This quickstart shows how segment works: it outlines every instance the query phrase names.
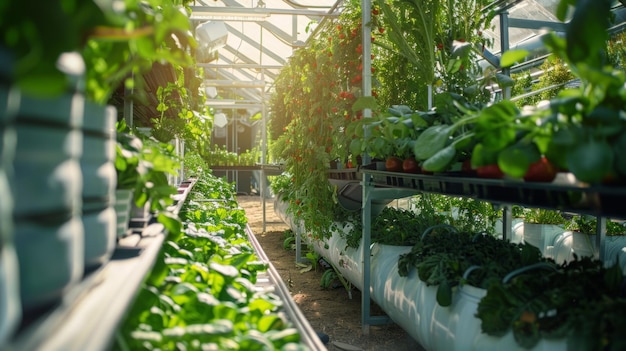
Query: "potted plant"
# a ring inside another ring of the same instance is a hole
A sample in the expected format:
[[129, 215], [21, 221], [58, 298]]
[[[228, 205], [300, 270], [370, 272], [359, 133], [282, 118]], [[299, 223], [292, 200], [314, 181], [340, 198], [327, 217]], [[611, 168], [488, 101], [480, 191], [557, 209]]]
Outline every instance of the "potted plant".
[[547, 209], [535, 208], [528, 208], [523, 210], [523, 238], [524, 242], [532, 245], [540, 249], [543, 254], [547, 254], [548, 247], [552, 246], [556, 237], [565, 231], [565, 225], [568, 221], [560, 211]]

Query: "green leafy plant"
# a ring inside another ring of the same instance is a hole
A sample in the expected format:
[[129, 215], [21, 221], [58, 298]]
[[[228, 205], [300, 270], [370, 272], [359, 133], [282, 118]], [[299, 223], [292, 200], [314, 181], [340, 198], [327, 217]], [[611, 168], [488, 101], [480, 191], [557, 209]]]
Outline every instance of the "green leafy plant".
[[0, 16], [5, 19], [0, 24], [0, 31], [5, 34], [0, 44], [10, 58], [9, 71], [4, 74], [4, 78], [20, 87], [27, 94], [37, 96], [52, 96], [60, 94], [74, 84], [56, 65], [59, 55], [68, 52], [80, 52], [86, 65], [83, 87], [89, 99], [99, 103], [106, 103], [111, 95], [122, 83], [132, 88], [140, 81], [133, 78], [152, 68], [152, 62], [163, 61], [178, 65], [187, 66], [194, 62], [188, 50], [196, 45], [189, 31], [190, 27], [188, 15], [180, 11], [183, 2], [160, 0], [140, 2], [124, 0], [124, 6], [115, 9], [109, 2], [88, 1], [72, 4], [61, 2], [42, 3], [38, 11], [32, 11], [19, 4], [8, 4], [0, 8]]
[[189, 152], [184, 154], [183, 161], [185, 172], [186, 177], [194, 178], [198, 177], [204, 173], [209, 171], [208, 165], [204, 160], [198, 153], [194, 152]]
[[528, 349], [532, 348], [543, 338], [556, 338], [567, 339], [568, 348], [579, 350], [618, 350], [624, 346], [623, 339], [618, 331], [625, 324], [619, 313], [626, 307], [623, 288], [623, 276], [619, 265], [604, 269], [602, 262], [586, 257], [558, 266], [550, 264], [531, 265], [504, 280], [492, 281], [487, 290], [486, 296], [478, 303], [477, 316], [481, 321], [481, 330], [487, 334], [500, 337], [511, 331], [518, 345]]
[[[431, 226], [440, 223], [444, 220], [444, 216], [440, 214], [430, 214], [422, 213], [418, 214], [413, 211], [392, 207], [385, 207], [381, 212], [372, 219], [371, 228], [371, 242], [387, 245], [406, 246], [411, 246], [418, 242], [422, 232]], [[362, 220], [352, 220], [353, 225], [351, 230], [345, 234], [346, 238], [347, 247], [357, 248], [361, 245], [362, 239]]]
[[[567, 230], [579, 232], [592, 235], [592, 234], [596, 234], [597, 226], [597, 217], [588, 215], [573, 215], [570, 220], [565, 223], [565, 227]], [[610, 236], [615, 235], [626, 235], [626, 225], [622, 222], [607, 220], [606, 223], [606, 229], [605, 234]]]
[[180, 166], [174, 153], [173, 145], [156, 142], [148, 139], [143, 140], [131, 132], [122, 120], [117, 126], [118, 132], [117, 137], [115, 166], [117, 171], [117, 189], [134, 189], [134, 202], [138, 207], [142, 207], [148, 202], [152, 211], [163, 210], [173, 203], [172, 195], [177, 193], [176, 188], [168, 183], [167, 175], [177, 175], [177, 170]]
[[[606, 29], [609, 25], [610, 1], [602, 1], [597, 6], [586, 2], [578, 4], [564, 39], [555, 34], [546, 36], [545, 43], [553, 53], [565, 62], [575, 76], [581, 79], [580, 88], [565, 89], [555, 98], [540, 106], [528, 106], [520, 110], [510, 101], [501, 101], [475, 113], [469, 113], [459, 122], [451, 126], [436, 126], [422, 133], [423, 141], [416, 141], [416, 156], [421, 159], [433, 158], [433, 164], [442, 165], [456, 153], [459, 138], [470, 137], [475, 141], [472, 150], [472, 166], [477, 167], [496, 163], [504, 173], [515, 178], [522, 178], [532, 164], [544, 156], [558, 168], [569, 170], [581, 181], [595, 184], [622, 178], [624, 173], [622, 154], [615, 152], [624, 145], [624, 121], [619, 117], [623, 104], [623, 92], [626, 75], [612, 67], [604, 65], [599, 56], [589, 57], [580, 53], [591, 50], [604, 51], [608, 35]], [[519, 60], [519, 52], [503, 53], [502, 66], [509, 66]], [[459, 127], [472, 123], [472, 131], [450, 140]], [[559, 11], [559, 18], [564, 21], [569, 2], [562, 2]], [[580, 28], [589, 28], [583, 34]]]
[[284, 241], [283, 242], [283, 248], [286, 250], [294, 250], [295, 248], [295, 233], [290, 229], [288, 229], [283, 232]]
[[316, 271], [318, 270], [320, 256], [314, 251], [309, 251], [305, 253], [305, 258], [309, 261], [311, 265], [313, 270]]
[[[478, 287], [485, 288], [492, 281], [501, 279], [512, 270], [544, 260], [539, 250], [531, 245], [510, 243], [482, 233], [458, 232], [455, 227], [443, 224], [434, 226], [425, 231], [420, 241], [406, 254], [400, 255], [398, 262], [398, 271], [401, 276], [407, 276], [411, 269], [416, 269], [419, 277], [425, 284], [437, 286], [437, 301], [442, 306], [449, 306], [452, 301], [452, 288], [462, 283], [466, 283]], [[464, 273], [473, 266], [481, 267], [464, 280]]]
[[390, 157], [397, 157], [403, 160], [412, 156], [413, 144], [420, 131], [429, 125], [428, 120], [432, 121], [432, 113], [414, 111], [404, 105], [395, 105], [382, 112], [374, 99], [370, 97], [360, 97], [351, 108], [355, 111], [360, 111], [366, 108], [372, 109], [373, 114], [372, 118], [360, 119], [347, 126], [347, 133], [354, 136], [350, 144], [350, 151], [352, 155], [368, 155], [376, 159], [384, 160]]
[[523, 214], [524, 222], [530, 223], [547, 224], [564, 225], [567, 221], [566, 217], [564, 217], [560, 211], [556, 210], [545, 209], [537, 208], [527, 208], [523, 210]]
[[[181, 236], [169, 239], [165, 242], [152, 270], [122, 325], [113, 350], [144, 349], [174, 349], [178, 348], [195, 349], [201, 344], [210, 349], [253, 349], [263, 345], [268, 349], [308, 350], [306, 346], [300, 345], [300, 333], [291, 322], [284, 317], [283, 304], [273, 293], [255, 290], [258, 273], [267, 270], [268, 264], [259, 260], [244, 231], [246, 220], [245, 214], [234, 199], [234, 186], [205, 173], [196, 183], [180, 214], [183, 225]], [[219, 199], [224, 201], [204, 201], [208, 199]]]

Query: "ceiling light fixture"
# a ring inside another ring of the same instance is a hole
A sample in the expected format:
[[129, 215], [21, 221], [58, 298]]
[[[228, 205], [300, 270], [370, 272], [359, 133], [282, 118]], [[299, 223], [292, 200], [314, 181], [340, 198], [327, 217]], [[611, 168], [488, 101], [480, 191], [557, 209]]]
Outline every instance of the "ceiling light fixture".
[[255, 8], [236, 8], [214, 7], [192, 6], [192, 13], [190, 17], [193, 20], [210, 20], [233, 21], [255, 22], [264, 21], [270, 16], [270, 12], [259, 11]]

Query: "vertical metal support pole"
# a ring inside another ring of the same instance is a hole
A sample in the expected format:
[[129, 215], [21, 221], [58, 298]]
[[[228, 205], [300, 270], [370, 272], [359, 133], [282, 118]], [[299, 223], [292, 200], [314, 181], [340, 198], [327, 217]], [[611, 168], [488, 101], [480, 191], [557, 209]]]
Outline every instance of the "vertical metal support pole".
[[596, 247], [598, 251], [598, 256], [597, 256], [599, 260], [604, 262], [606, 258], [606, 245], [605, 241], [606, 229], [606, 223], [607, 219], [605, 217], [597, 216], [596, 235]]
[[433, 88], [432, 84], [430, 84], [427, 86], [428, 90], [428, 110], [431, 110], [433, 107]]
[[372, 188], [370, 176], [364, 174], [362, 182], [363, 199], [362, 210], [362, 235], [363, 255], [362, 259], [363, 275], [363, 284], [361, 304], [362, 322], [362, 331], [363, 335], [370, 335], [370, 305], [371, 297], [370, 284], [371, 264], [370, 260], [371, 256], [371, 200], [371, 192]]
[[511, 205], [504, 205], [503, 208], [503, 216], [502, 221], [503, 229], [502, 227], [503, 236], [503, 240], [510, 240], [512, 237], [512, 214]]
[[[371, 23], [371, 0], [362, 0], [362, 47], [362, 94], [365, 98], [371, 96], [371, 83], [372, 79], [371, 66], [371, 28], [368, 23]], [[362, 161], [364, 165], [371, 163], [370, 157], [367, 153], [362, 155]], [[371, 118], [372, 114], [370, 109], [365, 109], [363, 112], [363, 118]], [[369, 131], [366, 128], [364, 132], [365, 133], [364, 138], [368, 138]]]
[[[501, 44], [501, 52], [503, 53], [509, 50], [509, 29], [508, 12], [505, 11], [500, 14], [500, 24], [501, 40], [500, 38]], [[507, 100], [511, 98], [511, 87], [505, 87], [503, 90], [503, 99], [507, 99]], [[510, 77], [510, 68], [502, 68], [502, 73]]]
[[[261, 89], [262, 114], [261, 149], [261, 164], [260, 195], [262, 199], [263, 223], [263, 233], [266, 229], [266, 173], [265, 169], [267, 148], [267, 122], [265, 98], [265, 88]], [[264, 69], [261, 69], [261, 78], [264, 83]]]
[[[363, 249], [363, 283], [361, 307], [362, 319], [362, 331], [363, 335], [370, 335], [369, 319], [370, 315], [370, 280], [371, 230], [371, 200], [370, 196], [371, 182], [369, 175], [363, 175], [362, 184], [363, 197], [362, 212], [362, 223], [363, 227], [362, 231]], [[371, 96], [371, 27], [368, 25], [371, 21], [371, 0], [361, 0], [362, 4], [361, 8], [362, 14], [362, 66], [362, 93], [365, 98]], [[363, 110], [363, 118], [371, 118], [372, 114], [370, 109]], [[371, 163], [369, 155], [365, 154], [362, 157], [363, 164], [367, 164]], [[365, 129], [365, 138], [368, 138], [367, 129]]]

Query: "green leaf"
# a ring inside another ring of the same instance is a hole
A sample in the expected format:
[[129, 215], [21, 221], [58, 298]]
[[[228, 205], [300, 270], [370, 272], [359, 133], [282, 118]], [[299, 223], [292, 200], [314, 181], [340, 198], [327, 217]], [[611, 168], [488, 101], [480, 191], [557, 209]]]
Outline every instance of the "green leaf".
[[186, 282], [177, 284], [172, 288], [171, 297], [177, 304], [182, 305], [191, 300], [195, 299], [195, 297], [199, 292], [198, 288], [191, 284]]
[[286, 344], [291, 343], [296, 343], [300, 342], [300, 334], [297, 328], [286, 328], [284, 329], [270, 334], [269, 338], [277, 347], [281, 347]]
[[420, 114], [416, 113], [415, 113], [413, 114], [412, 114], [410, 118], [411, 118], [412, 124], [414, 128], [424, 128], [428, 126], [429, 124]]
[[479, 301], [476, 315], [481, 321], [481, 331], [486, 334], [499, 337], [504, 336], [509, 329], [512, 321], [508, 318], [511, 314], [506, 311], [511, 307], [507, 296], [507, 292], [503, 286], [497, 282], [488, 287], [486, 296]]
[[455, 158], [456, 154], [456, 148], [452, 145], [450, 145], [440, 150], [434, 155], [424, 161], [423, 165], [422, 165], [425, 170], [433, 172], [441, 172], [447, 169], [447, 168], [452, 162]]
[[229, 278], [234, 278], [238, 276], [238, 270], [234, 267], [227, 265], [223, 265], [215, 262], [211, 262], [209, 266], [211, 270], [217, 272], [223, 276]]
[[168, 233], [168, 240], [175, 241], [181, 236], [182, 232], [182, 223], [178, 217], [172, 213], [163, 211], [165, 212], [160, 212], [157, 216], [157, 221], [165, 226]]
[[446, 307], [451, 305], [452, 301], [452, 289], [450, 285], [447, 280], [448, 279], [443, 279], [437, 288], [436, 297], [437, 303], [441, 306]]
[[515, 80], [509, 76], [504, 74], [498, 73], [496, 73], [495, 77], [496, 81], [500, 87], [504, 88], [505, 87], [511, 87], [515, 85]]
[[409, 115], [413, 113], [414, 112], [409, 106], [403, 105], [393, 105], [387, 110], [394, 116], [396, 116], [401, 117], [405, 115]]
[[148, 283], [153, 285], [158, 286], [164, 281], [167, 276], [168, 272], [168, 267], [165, 261], [165, 255], [163, 251], [160, 251], [155, 261], [155, 262], [151, 272], [147, 279]]
[[415, 143], [414, 150], [415, 157], [419, 160], [424, 160], [431, 157], [445, 147], [449, 140], [449, 136], [452, 130], [450, 126], [444, 125], [439, 125], [430, 127], [420, 134]]
[[280, 329], [284, 327], [284, 322], [279, 316], [275, 315], [263, 315], [259, 320], [257, 324], [257, 329], [262, 332], [266, 332], [272, 330]]
[[596, 54], [603, 51], [608, 37], [607, 29], [609, 25], [610, 11], [613, 1], [609, 0], [581, 0], [576, 2], [576, 9], [572, 18], [567, 26], [566, 33], [566, 38], [567, 44], [566, 51], [569, 59], [576, 64], [585, 63], [592, 67], [600, 68], [603, 60], [602, 55]]
[[534, 144], [526, 145], [515, 144], [503, 150], [498, 156], [498, 165], [503, 172], [508, 175], [515, 178], [522, 178], [526, 173], [531, 163], [539, 159], [541, 157], [537, 148]]
[[519, 116], [519, 111], [515, 105], [509, 100], [503, 100], [486, 108], [481, 111], [476, 123], [476, 133], [480, 141], [481, 138], [485, 147], [494, 150], [501, 150], [515, 141], [516, 136], [515, 119]]
[[591, 183], [600, 183], [609, 173], [612, 169], [614, 157], [614, 153], [612, 149], [605, 140], [592, 140], [577, 144], [567, 155], [567, 164], [570, 171], [581, 181]]
[[557, 17], [561, 22], [565, 22], [567, 19], [568, 11], [571, 6], [575, 6], [576, 4], [576, 0], [562, 0], [558, 2], [558, 4], [557, 9], [555, 13]]
[[503, 68], [511, 67], [516, 63], [521, 62], [529, 55], [529, 51], [520, 49], [518, 50], [510, 50], [503, 53], [500, 62], [500, 66]]
[[363, 96], [358, 98], [352, 106], [352, 111], [355, 112], [367, 109], [375, 110], [379, 108], [379, 106], [376, 100], [373, 96]]
[[481, 142], [475, 145], [471, 154], [471, 163], [473, 167], [483, 166], [488, 165], [496, 164], [497, 162], [498, 153], [485, 147]]

